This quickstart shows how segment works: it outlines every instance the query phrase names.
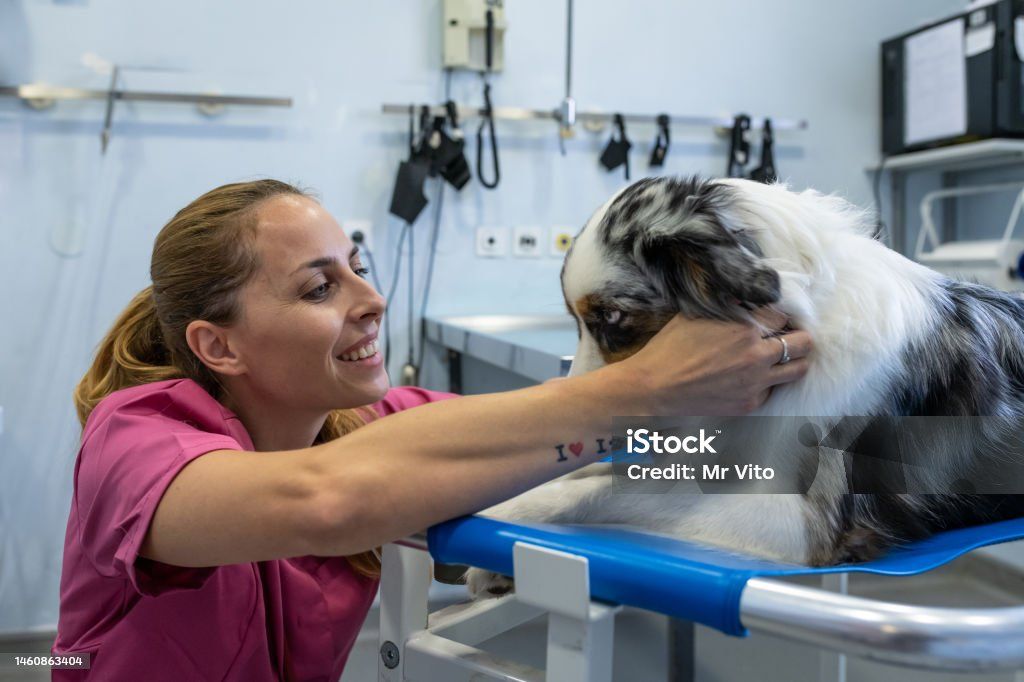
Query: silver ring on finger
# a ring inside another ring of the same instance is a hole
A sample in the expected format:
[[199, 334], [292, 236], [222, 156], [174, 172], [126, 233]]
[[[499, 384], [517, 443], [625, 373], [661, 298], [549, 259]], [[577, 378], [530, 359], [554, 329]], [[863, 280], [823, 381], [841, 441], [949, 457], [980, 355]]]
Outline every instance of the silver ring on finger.
[[780, 365], [785, 364], [791, 361], [791, 357], [789, 353], [789, 349], [788, 344], [784, 336], [780, 336], [775, 337], [781, 341], [782, 347], [781, 355], [777, 363]]

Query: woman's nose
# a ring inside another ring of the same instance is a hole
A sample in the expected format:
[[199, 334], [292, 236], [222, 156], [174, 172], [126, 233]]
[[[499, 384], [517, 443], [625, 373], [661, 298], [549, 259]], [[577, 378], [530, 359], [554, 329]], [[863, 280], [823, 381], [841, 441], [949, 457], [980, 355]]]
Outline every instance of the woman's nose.
[[368, 280], [360, 280], [361, 286], [356, 293], [356, 300], [350, 311], [350, 316], [356, 319], [375, 318], [380, 318], [383, 314], [386, 307], [386, 302], [384, 298], [372, 285]]

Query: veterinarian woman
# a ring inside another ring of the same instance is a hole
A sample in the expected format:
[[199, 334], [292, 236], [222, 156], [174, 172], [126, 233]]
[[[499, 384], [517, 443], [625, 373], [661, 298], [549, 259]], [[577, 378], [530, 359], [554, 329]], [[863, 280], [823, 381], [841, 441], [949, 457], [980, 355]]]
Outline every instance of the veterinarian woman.
[[[385, 300], [366, 282], [358, 254], [337, 223], [317, 202], [288, 184], [267, 180], [217, 187], [182, 209], [158, 234], [151, 261], [152, 284], [134, 298], [106, 336], [74, 396], [83, 427], [64, 553], [59, 628], [54, 653], [89, 652], [92, 670], [54, 672], [56, 679], [137, 680], [337, 680], [375, 594], [380, 567], [373, 548], [439, 522], [479, 510], [596, 459], [595, 438], [606, 437], [611, 415], [736, 414], [756, 408], [773, 386], [803, 376], [811, 341], [803, 331], [785, 335], [793, 362], [778, 364], [783, 344], [751, 326], [676, 318], [631, 358], [586, 375], [508, 393], [458, 398], [413, 388], [390, 389], [376, 338]], [[582, 455], [558, 464], [554, 446], [584, 442]], [[781, 328], [785, 320], [765, 318], [767, 327]]]

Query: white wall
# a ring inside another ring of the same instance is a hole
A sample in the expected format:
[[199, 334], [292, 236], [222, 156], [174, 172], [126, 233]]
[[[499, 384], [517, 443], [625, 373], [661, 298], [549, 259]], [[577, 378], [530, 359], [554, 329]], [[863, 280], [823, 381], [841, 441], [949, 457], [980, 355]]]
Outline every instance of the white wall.
[[[310, 0], [303, 3], [93, 0], [0, 1], [0, 82], [105, 87], [107, 78], [82, 67], [82, 54], [93, 53], [128, 67], [123, 79], [127, 88], [291, 95], [296, 105], [288, 110], [234, 108], [219, 118], [206, 119], [187, 107], [142, 104], [118, 106], [110, 150], [99, 157], [100, 103], [69, 103], [38, 113], [13, 100], [0, 101], [0, 399], [7, 429], [0, 437], [0, 631], [56, 622], [60, 560], [78, 432], [69, 392], [90, 360], [91, 349], [129, 298], [146, 284], [151, 243], [160, 226], [180, 207], [215, 184], [271, 175], [318, 188], [327, 207], [340, 219], [373, 219], [382, 279], [390, 279], [390, 249], [400, 224], [386, 214], [394, 170], [405, 152], [405, 119], [380, 115], [380, 103], [441, 99], [440, 2], [417, 0], [363, 3]], [[869, 183], [863, 168], [877, 158], [878, 42], [964, 3], [951, 0], [866, 0], [857, 3], [735, 0], [661, 2], [577, 1], [575, 92], [580, 108], [721, 115], [739, 111], [810, 120], [808, 132], [779, 135], [778, 166], [794, 185], [844, 193], [860, 204], [869, 203]], [[623, 182], [620, 173], [605, 174], [595, 160], [607, 136], [581, 133], [562, 158], [550, 125], [501, 123], [499, 129], [503, 181], [494, 193], [471, 184], [460, 196], [448, 191], [431, 308], [432, 313], [561, 312], [557, 259], [478, 261], [472, 256], [472, 229], [479, 224], [582, 225], [589, 213]], [[494, 104], [554, 108], [563, 94], [564, 4], [547, 0], [509, 0], [506, 72], [494, 78]], [[721, 173], [726, 143], [706, 129], [675, 129], [666, 173]], [[634, 177], [643, 176], [653, 127], [634, 127]], [[479, 79], [458, 73], [451, 88], [458, 101], [479, 103]], [[60, 256], [51, 244], [75, 245], [83, 245], [77, 257]], [[421, 254], [428, 230], [426, 215], [416, 226]], [[393, 311], [398, 333], [404, 328], [404, 302]]]

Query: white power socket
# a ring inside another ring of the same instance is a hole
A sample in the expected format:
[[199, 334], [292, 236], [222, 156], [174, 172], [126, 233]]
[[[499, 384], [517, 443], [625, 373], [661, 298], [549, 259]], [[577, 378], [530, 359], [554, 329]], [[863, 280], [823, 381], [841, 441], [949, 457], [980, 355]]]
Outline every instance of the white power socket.
[[503, 257], [508, 255], [508, 229], [501, 227], [478, 227], [476, 230], [476, 255], [479, 257]]
[[541, 256], [543, 249], [544, 238], [542, 233], [542, 229], [538, 226], [518, 226], [513, 229], [512, 253], [514, 257], [521, 258], [536, 258]]
[[359, 246], [368, 250], [374, 252], [375, 245], [373, 239], [373, 222], [368, 219], [351, 219], [343, 222], [342, 225], [344, 231], [350, 239], [357, 232], [361, 232], [363, 236], [363, 242]]

